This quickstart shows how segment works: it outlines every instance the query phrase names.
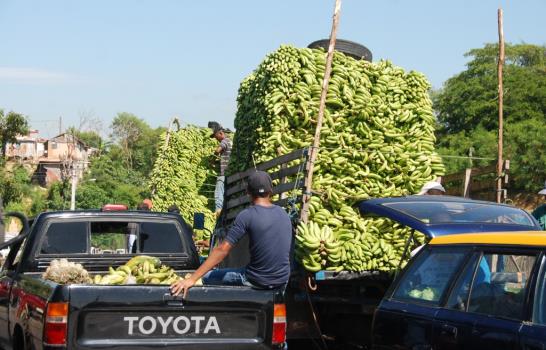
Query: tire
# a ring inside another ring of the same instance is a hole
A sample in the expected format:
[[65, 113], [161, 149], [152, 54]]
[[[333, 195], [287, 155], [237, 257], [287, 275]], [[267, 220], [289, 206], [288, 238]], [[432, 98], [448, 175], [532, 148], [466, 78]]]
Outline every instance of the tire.
[[26, 349], [25, 338], [22, 329], [18, 326], [17, 325], [14, 331], [12, 343], [12, 349], [15, 350], [24, 350]]
[[[363, 59], [367, 61], [371, 62], [373, 57], [372, 53], [369, 49], [362, 45], [358, 43], [346, 40], [340, 39], [336, 39], [335, 50], [343, 53], [358, 60]], [[308, 45], [308, 48], [321, 48], [327, 51], [329, 44], [329, 39], [321, 39], [323, 40], [318, 40]]]

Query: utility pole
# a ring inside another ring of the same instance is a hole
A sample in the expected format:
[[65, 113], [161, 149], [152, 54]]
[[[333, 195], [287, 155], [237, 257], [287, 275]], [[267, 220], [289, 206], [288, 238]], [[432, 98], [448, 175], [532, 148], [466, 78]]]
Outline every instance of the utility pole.
[[77, 165], [78, 163], [73, 161], [71, 165], [71, 201], [70, 210], [75, 210], [75, 202], [76, 190], [78, 178], [77, 169]]
[[501, 203], [503, 198], [502, 188], [503, 178], [503, 68], [505, 57], [503, 26], [503, 12], [502, 8], [498, 8], [498, 23], [499, 45], [498, 74], [498, 99], [499, 103], [498, 116], [498, 154], [497, 173], [496, 196], [497, 203]]
[[312, 180], [314, 168], [314, 163], [316, 160], [318, 155], [320, 143], [320, 136], [322, 125], [329, 82], [332, 68], [332, 64], [339, 20], [341, 5], [341, 0], [336, 0], [335, 3], [332, 26], [329, 45], [327, 55], [325, 71], [322, 86], [316, 129], [312, 148], [310, 150], [307, 173], [307, 176], [305, 180], [305, 192], [303, 196], [303, 204], [301, 214], [301, 220], [306, 223], [308, 222], [309, 208], [309, 200], [311, 196], [312, 188]]
[[62, 116], [59, 116], [59, 135], [62, 134]]

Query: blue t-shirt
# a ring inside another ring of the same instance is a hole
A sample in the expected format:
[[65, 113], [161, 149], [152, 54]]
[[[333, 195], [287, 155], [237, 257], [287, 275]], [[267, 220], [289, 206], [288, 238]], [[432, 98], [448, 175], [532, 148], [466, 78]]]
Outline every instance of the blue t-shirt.
[[246, 277], [251, 283], [266, 287], [277, 287], [287, 283], [290, 273], [290, 252], [292, 240], [292, 227], [290, 219], [286, 212], [281, 207], [274, 205], [268, 207], [253, 205], [239, 213], [225, 239], [234, 246], [245, 234], [249, 234], [250, 262], [246, 267]]

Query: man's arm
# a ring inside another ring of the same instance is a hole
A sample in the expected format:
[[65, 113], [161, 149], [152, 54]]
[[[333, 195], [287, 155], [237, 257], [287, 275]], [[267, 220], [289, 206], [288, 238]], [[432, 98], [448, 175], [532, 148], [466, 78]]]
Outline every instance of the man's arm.
[[219, 146], [215, 149], [215, 153], [219, 154], [223, 152], [223, 150], [222, 146]]
[[203, 263], [189, 278], [184, 280], [180, 280], [176, 282], [171, 285], [171, 293], [176, 296], [183, 292], [183, 297], [186, 298], [188, 290], [203, 276], [221, 262], [222, 262], [229, 253], [233, 246], [228, 242], [224, 241], [220, 245], [213, 249], [209, 256]]

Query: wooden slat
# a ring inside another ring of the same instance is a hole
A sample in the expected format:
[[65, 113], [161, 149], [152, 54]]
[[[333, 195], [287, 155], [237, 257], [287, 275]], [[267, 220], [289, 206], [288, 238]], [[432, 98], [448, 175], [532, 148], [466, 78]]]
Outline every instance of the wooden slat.
[[495, 189], [496, 183], [495, 179], [490, 179], [486, 180], [476, 181], [477, 180], [472, 181], [471, 186], [472, 192], [477, 192], [485, 190], [489, 190], [494, 191]]
[[244, 208], [240, 208], [240, 209], [231, 210], [226, 216], [226, 220], [230, 221], [234, 219]]
[[[246, 208], [237, 208], [239, 209], [234, 209], [228, 212], [226, 216], [226, 220], [230, 221], [236, 218], [236, 217], [241, 211], [245, 209]], [[284, 207], [286, 206], [291, 199], [291, 197], [289, 197], [273, 202], [273, 203], [279, 206]], [[296, 201], [297, 202], [301, 201], [302, 197], [301, 196], [297, 196]]]
[[245, 204], [250, 203], [250, 200], [248, 196], [244, 195], [230, 200], [227, 202], [226, 209], [229, 210], [238, 206]]
[[[496, 173], [496, 166], [497, 165], [494, 164], [483, 167], [475, 168], [471, 168], [471, 177], [478, 176], [492, 173]], [[466, 174], [466, 170], [464, 171], [444, 176], [442, 180], [443, 180], [443, 183], [448, 183], [454, 181], [464, 181]]]
[[496, 168], [496, 164], [492, 164], [484, 167], [478, 168], [473, 168], [472, 171], [472, 176], [477, 176], [492, 173], [496, 173], [497, 169]]
[[[278, 157], [257, 165], [256, 169], [265, 171], [271, 168], [300, 158], [306, 154], [307, 150], [305, 149], [299, 149], [292, 152]], [[250, 169], [227, 177], [226, 182], [228, 185], [236, 181], [241, 180], [247, 177], [255, 169]]]
[[[284, 207], [289, 204], [288, 202], [293, 198], [291, 197], [287, 197], [274, 202], [273, 203], [279, 206]], [[297, 196], [296, 201], [297, 202], [301, 201], [302, 196]]]
[[[303, 179], [288, 183], [281, 184], [273, 187], [273, 195], [283, 193], [295, 189], [302, 188], [304, 183]], [[229, 210], [242, 205], [250, 203], [249, 197], [245, 195], [227, 201], [226, 209]]]
[[[285, 177], [297, 174], [301, 167], [301, 163], [291, 167], [279, 170], [270, 174], [271, 179], [274, 180]], [[236, 193], [246, 191], [246, 184], [243, 180], [239, 183], [229, 187], [226, 192], [226, 196], [228, 197]]]
[[464, 181], [465, 177], [465, 172], [460, 172], [458, 173], [451, 174], [449, 175], [443, 176], [442, 181], [442, 183], [446, 184], [455, 181]]

